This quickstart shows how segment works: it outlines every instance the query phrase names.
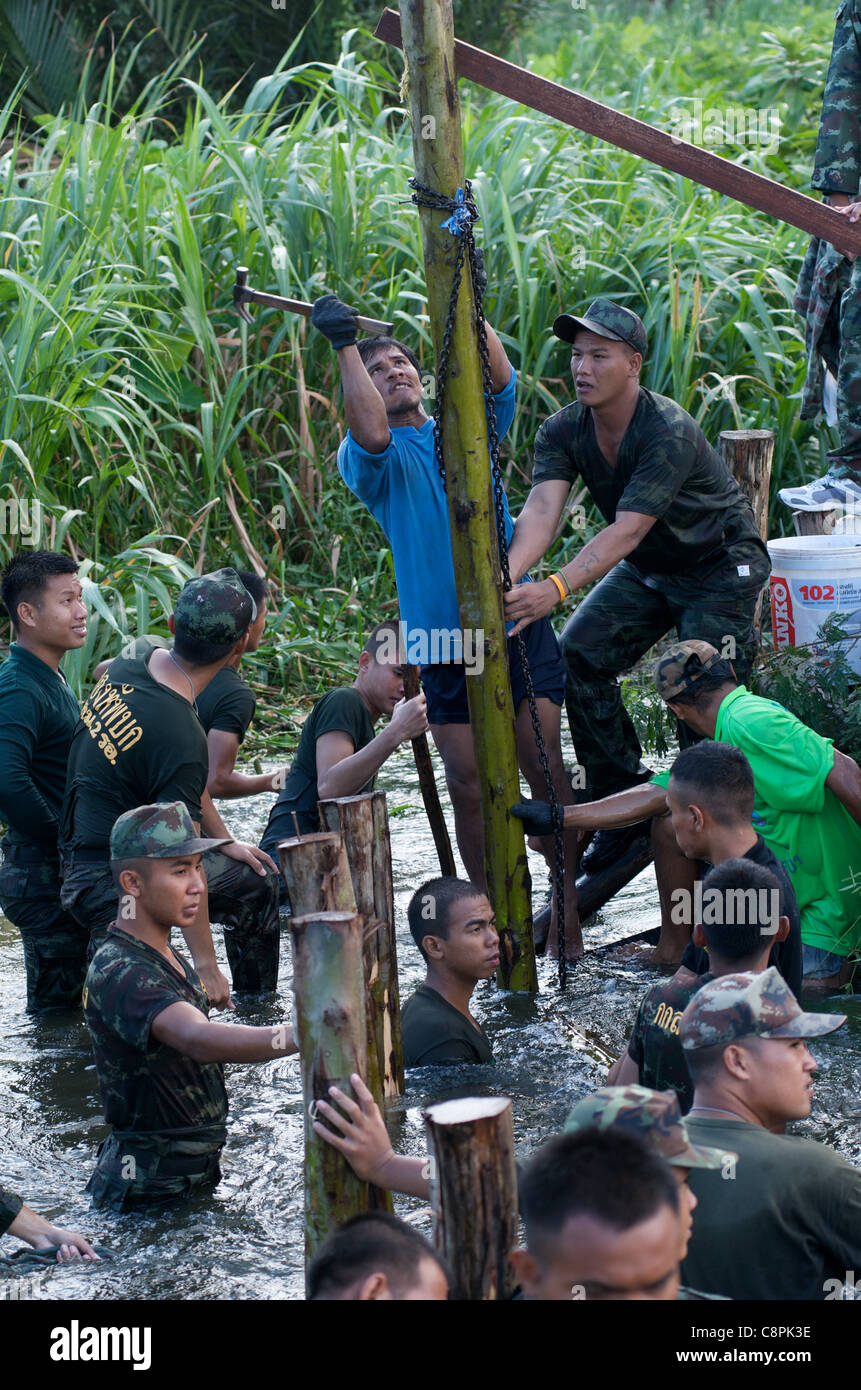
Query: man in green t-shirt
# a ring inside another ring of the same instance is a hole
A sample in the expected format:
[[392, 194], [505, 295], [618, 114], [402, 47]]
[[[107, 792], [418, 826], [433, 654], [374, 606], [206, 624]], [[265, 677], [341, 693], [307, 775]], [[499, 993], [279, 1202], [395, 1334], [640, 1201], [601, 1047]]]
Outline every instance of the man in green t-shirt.
[[86, 640], [86, 615], [76, 561], [61, 554], [42, 550], [17, 553], [4, 568], [1, 596], [16, 638], [0, 673], [0, 817], [6, 824], [0, 880], [0, 908], [21, 934], [27, 981], [27, 1012], [36, 1013], [79, 1007], [86, 964], [87, 933], [60, 902], [60, 862], [57, 837], [69, 748], [78, 718], [78, 703], [67, 683], [60, 663], [66, 652], [82, 648]]
[[63, 903], [96, 944], [118, 912], [117, 896], [108, 861], [110, 830], [119, 815], [137, 805], [162, 800], [183, 800], [193, 820], [225, 844], [205, 858], [209, 893], [202, 899], [199, 920], [185, 931], [195, 966], [214, 1006], [228, 1004], [229, 987], [215, 960], [209, 920], [221, 921], [235, 989], [272, 990], [276, 987], [279, 957], [278, 878], [274, 863], [256, 847], [232, 840], [206, 789], [208, 762], [206, 737], [195, 709], [196, 697], [234, 652], [254, 617], [254, 603], [235, 571], [228, 568], [188, 581], [178, 597], [172, 620], [174, 648], [152, 647], [115, 658], [84, 704], [70, 749], [60, 837]]
[[827, 1145], [783, 1133], [786, 1124], [810, 1114], [815, 1063], [805, 1041], [831, 1033], [845, 1023], [845, 1014], [804, 1012], [774, 967], [762, 973], [727, 975], [705, 984], [693, 997], [681, 1019], [680, 1036], [696, 1094], [686, 1125], [694, 1142], [727, 1147], [739, 1155], [732, 1177], [704, 1171], [691, 1172], [690, 1182], [699, 1204], [683, 1275], [685, 1282], [701, 1290], [740, 1299], [775, 1300], [841, 1298], [841, 1290], [861, 1267], [861, 1172]]
[[110, 835], [110, 870], [127, 909], [94, 954], [86, 979], [83, 999], [105, 1116], [112, 1132], [99, 1148], [97, 1167], [87, 1186], [95, 1205], [120, 1210], [181, 1198], [220, 1179], [219, 1156], [226, 1138], [227, 1095], [224, 1083], [224, 1062], [265, 1062], [297, 1051], [291, 1028], [216, 1024], [208, 1020], [210, 1000], [192, 966], [170, 944], [174, 925], [186, 932], [198, 917], [207, 887], [202, 855], [223, 849], [228, 840], [200, 838], [183, 801], [136, 807], [117, 818]]
[[[675, 644], [655, 665], [657, 691], [677, 716], [699, 735], [735, 746], [746, 755], [754, 776], [754, 827], [789, 875], [801, 917], [804, 989], [829, 989], [843, 986], [853, 973], [849, 957], [861, 943], [861, 768], [775, 701], [753, 695], [737, 682], [733, 665], [707, 642], [688, 641]], [[675, 891], [693, 892], [697, 866], [679, 849], [666, 808], [666, 774], [660, 774], [647, 785], [631, 788], [599, 802], [565, 808], [565, 825], [629, 825], [654, 816], [653, 831], [662, 902], [669, 905]], [[531, 834], [544, 834], [549, 809], [544, 802], [526, 802], [513, 809]], [[667, 923], [663, 922], [657, 962], [678, 961], [685, 940], [680, 940], [678, 924], [667, 932], [668, 942], [662, 941]]]
[[[357, 675], [351, 686], [334, 688], [319, 700], [305, 722], [291, 769], [271, 811], [260, 847], [274, 857], [279, 841], [300, 834], [319, 831], [318, 800], [355, 795], [373, 789], [378, 769], [400, 745], [427, 731], [426, 702], [423, 693], [405, 701], [400, 626], [395, 620], [378, 624], [369, 635], [361, 653]], [[390, 720], [378, 734], [374, 734], [374, 724], [385, 715]]]
[[[758, 597], [771, 567], [748, 501], [694, 419], [674, 401], [643, 388], [639, 378], [648, 343], [644, 324], [633, 311], [600, 298], [580, 317], [563, 313], [552, 326], [556, 336], [571, 344], [571, 368], [578, 400], [544, 422], [535, 437], [532, 489], [517, 521], [510, 547], [510, 569], [516, 587], [505, 596], [506, 616], [518, 620], [514, 632], [549, 613], [570, 595], [600, 580], [568, 620], [560, 639], [566, 666], [566, 705], [572, 738], [589, 799], [599, 799], [649, 779], [634, 727], [624, 709], [618, 678], [674, 626], [682, 639], [689, 636], [731, 646], [743, 679], [750, 670], [755, 650], [754, 614]], [[582, 482], [607, 524], [551, 580], [525, 585], [515, 583], [552, 546], [571, 486]], [[599, 832], [582, 858], [582, 869], [592, 872], [615, 860], [630, 834]]]
[[693, 943], [708, 950], [709, 971], [699, 976], [682, 966], [670, 980], [653, 984], [640, 1003], [627, 1048], [608, 1074], [608, 1084], [626, 1085], [634, 1082], [659, 1091], [673, 1089], [684, 1113], [690, 1108], [694, 1093], [679, 1037], [680, 1019], [692, 996], [709, 980], [742, 971], [759, 972], [766, 969], [773, 942], [787, 937], [789, 920], [780, 914], [780, 883], [773, 873], [744, 859], [729, 859], [711, 870], [702, 882], [693, 935]]
[[485, 894], [474, 883], [442, 876], [425, 882], [414, 894], [408, 907], [408, 920], [413, 939], [427, 967], [425, 982], [419, 985], [402, 1010], [405, 1066], [440, 1065], [462, 1062], [490, 1063], [494, 1060], [489, 1041], [468, 1008], [476, 983], [493, 975], [499, 964], [499, 938], [493, 909]]

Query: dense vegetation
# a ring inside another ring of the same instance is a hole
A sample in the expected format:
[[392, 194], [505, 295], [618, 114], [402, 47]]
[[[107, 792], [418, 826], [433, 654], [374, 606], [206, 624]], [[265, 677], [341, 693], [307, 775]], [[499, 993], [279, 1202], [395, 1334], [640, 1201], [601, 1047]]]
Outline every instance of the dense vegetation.
[[[53, 104], [39, 75], [8, 93], [0, 121], [0, 501], [22, 500], [20, 523], [0, 535], [0, 554], [26, 540], [25, 507], [41, 503], [41, 543], [65, 547], [84, 561], [97, 621], [71, 672], [78, 681], [116, 640], [115, 630], [161, 630], [177, 584], [190, 570], [230, 563], [265, 566], [282, 595], [276, 636], [260, 658], [259, 678], [295, 698], [349, 662], [358, 631], [395, 609], [392, 568], [383, 536], [339, 481], [333, 461], [340, 430], [337, 379], [329, 346], [301, 319], [261, 309], [248, 329], [232, 313], [230, 290], [237, 263], [249, 265], [251, 283], [308, 300], [330, 288], [376, 317], [389, 318], [431, 368], [417, 214], [405, 201], [411, 141], [398, 87], [403, 62], [350, 22], [374, 19], [378, 5], [335, 3], [268, 12], [282, 21], [285, 42], [251, 58], [228, 23], [230, 3], [206, 5], [208, 35], [191, 41], [201, 7], [122, 1], [112, 26], [145, 12], [156, 30], [134, 46], [134, 30], [112, 52], [107, 29], [82, 60], [76, 91]], [[800, 322], [790, 305], [805, 236], [682, 179], [462, 83], [466, 162], [476, 186], [490, 283], [485, 304], [520, 373], [520, 412], [504, 452], [515, 509], [528, 484], [531, 440], [540, 420], [570, 398], [566, 358], [548, 329], [556, 313], [604, 293], [642, 312], [652, 339], [644, 383], [675, 398], [701, 420], [713, 440], [721, 428], [765, 426], [776, 430], [775, 487], [821, 470], [827, 439], [796, 419], [804, 362]], [[802, 189], [808, 185], [833, 18], [827, 6], [799, 4], [785, 26], [786, 5], [772, 0], [572, 4], [549, 0], [539, 5], [463, 5], [472, 36], [538, 71], [671, 131], [698, 108], [744, 106], [781, 116], [777, 145], [726, 144], [718, 152]], [[77, 42], [97, 25], [104, 10], [90, 0], [77, 6]], [[312, 61], [315, 33], [324, 49], [345, 29], [333, 62]], [[18, 0], [0, 0], [0, 30], [20, 11]], [[6, 78], [27, 55], [19, 42], [2, 70]], [[570, 531], [558, 544], [569, 555], [584, 537]], [[775, 502], [772, 529], [785, 529], [789, 514]]]

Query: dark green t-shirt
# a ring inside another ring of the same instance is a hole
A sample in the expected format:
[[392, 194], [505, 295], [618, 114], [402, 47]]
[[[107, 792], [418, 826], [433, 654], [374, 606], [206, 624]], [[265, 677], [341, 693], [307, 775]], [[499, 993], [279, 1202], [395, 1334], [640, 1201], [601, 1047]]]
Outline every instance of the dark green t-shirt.
[[65, 851], [86, 847], [108, 850], [111, 828], [119, 815], [140, 805], [179, 800], [185, 802], [192, 819], [199, 822], [208, 773], [208, 754], [205, 732], [189, 701], [154, 679], [149, 670], [153, 647], [142, 657], [116, 657], [84, 703], [70, 749], [60, 841]]
[[9, 826], [3, 844], [35, 845], [56, 857], [58, 829], [70, 746], [79, 715], [78, 703], [62, 675], [21, 646], [14, 644], [0, 670], [0, 818]]
[[[316, 749], [317, 740], [327, 732], [344, 731], [352, 741], [354, 752], [363, 748], [374, 739], [374, 726], [367, 708], [357, 690], [351, 686], [334, 688], [319, 700], [304, 723], [296, 753], [287, 778], [270, 813], [269, 820], [260, 845], [270, 854], [280, 840], [296, 836], [292, 812], [296, 813], [301, 834], [319, 831]], [[361, 789], [361, 793], [373, 790], [376, 777], [372, 777]]]
[[160, 1012], [178, 1002], [187, 1002], [208, 1018], [208, 1000], [191, 965], [175, 950], [183, 974], [156, 950], [114, 926], [90, 963], [83, 992], [84, 1011], [91, 1038], [106, 1121], [119, 1131], [140, 1134], [185, 1131], [202, 1127], [224, 1126], [228, 1109], [222, 1063], [199, 1063], [151, 1037], [151, 1024]]
[[692, 978], [686, 970], [681, 981], [677, 974], [665, 982], [658, 982], [650, 988], [640, 1004], [628, 1047], [628, 1055], [639, 1065], [639, 1085], [660, 1091], [672, 1089], [676, 1092], [683, 1114], [689, 1109], [693, 1098], [693, 1088], [684, 1058], [679, 1035], [679, 1023], [687, 1003], [699, 989], [714, 977], [708, 973]]
[[481, 1028], [476, 1026], [442, 997], [436, 990], [423, 983], [416, 990], [404, 1007], [402, 1013], [405, 1066], [434, 1065], [461, 1062], [492, 1063], [494, 1059], [488, 1039]]
[[254, 715], [257, 703], [249, 685], [232, 667], [227, 666], [221, 669], [197, 697], [198, 716], [207, 735], [213, 729], [235, 734], [241, 744]]
[[738, 1160], [717, 1170], [690, 1169], [689, 1183], [698, 1200], [688, 1254], [682, 1266], [683, 1283], [703, 1291], [724, 1293], [734, 1299], [776, 1300], [823, 1300], [835, 1287], [826, 1288], [828, 1279], [843, 1283], [852, 1272], [861, 1272], [861, 1172], [825, 1144], [794, 1136], [776, 1135], [759, 1126], [725, 1116], [696, 1116], [685, 1119], [692, 1142], [736, 1152]]
[[691, 416], [672, 400], [640, 388], [637, 407], [619, 448], [616, 465], [609, 465], [598, 446], [590, 407], [574, 402], [541, 424], [534, 443], [533, 485], [557, 479], [573, 483], [580, 477], [607, 523], [613, 523], [618, 512], [629, 511], [659, 518], [656, 523], [626, 559], [642, 571], [668, 575], [716, 562], [728, 544], [747, 539], [764, 552], [749, 504], [724, 463]]

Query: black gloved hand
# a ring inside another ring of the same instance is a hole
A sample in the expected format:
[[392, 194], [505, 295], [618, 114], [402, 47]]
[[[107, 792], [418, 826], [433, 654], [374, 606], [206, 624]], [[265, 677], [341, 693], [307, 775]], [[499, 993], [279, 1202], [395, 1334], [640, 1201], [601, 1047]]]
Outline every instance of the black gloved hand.
[[551, 804], [535, 800], [519, 802], [511, 807], [511, 813], [524, 822], [524, 827], [526, 834], [534, 836], [545, 836], [553, 833], [552, 811]]
[[325, 335], [336, 351], [356, 342], [358, 331], [356, 320], [356, 312], [333, 294], [326, 294], [315, 301], [312, 309], [311, 320], [315, 327]]
[[486, 291], [488, 280], [484, 260], [484, 254], [482, 248], [476, 246], [475, 251], [475, 268], [473, 274], [473, 280], [474, 286], [480, 293], [483, 297]]

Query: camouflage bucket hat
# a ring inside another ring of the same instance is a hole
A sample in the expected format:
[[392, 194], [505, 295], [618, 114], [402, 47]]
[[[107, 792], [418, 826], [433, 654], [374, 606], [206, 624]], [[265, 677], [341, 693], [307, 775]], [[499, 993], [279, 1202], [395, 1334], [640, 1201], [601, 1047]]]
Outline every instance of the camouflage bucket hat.
[[176, 602], [174, 617], [176, 630], [201, 642], [230, 645], [241, 639], [257, 615], [257, 606], [234, 568], [227, 567], [187, 581]]
[[577, 1103], [570, 1112], [564, 1127], [565, 1132], [574, 1132], [593, 1126], [601, 1130], [618, 1127], [641, 1136], [673, 1166], [712, 1169], [721, 1168], [727, 1151], [691, 1143], [675, 1091], [660, 1092], [637, 1085], [602, 1087]]
[[690, 1051], [740, 1040], [750, 1036], [805, 1039], [830, 1034], [846, 1021], [846, 1015], [806, 1012], [802, 1010], [791, 990], [774, 966], [761, 973], [744, 972], [723, 976], [706, 984], [695, 994], [682, 1015], [679, 1029], [683, 1050]]
[[231, 843], [230, 839], [199, 838], [196, 834], [193, 822], [184, 803], [178, 802], [144, 805], [122, 814], [115, 822], [110, 835], [110, 858], [115, 861], [138, 858], [173, 858], [200, 853]]
[[598, 299], [591, 304], [582, 319], [570, 314], [559, 315], [552, 324], [555, 336], [572, 344], [578, 331], [587, 330], [611, 340], [624, 342], [645, 358], [648, 346], [648, 338], [643, 322], [636, 313], [606, 299]]
[[656, 663], [654, 670], [654, 680], [659, 695], [665, 701], [673, 699], [678, 694], [691, 688], [708, 671], [724, 658], [711, 644], [698, 640], [690, 640], [677, 643], [667, 651]]

